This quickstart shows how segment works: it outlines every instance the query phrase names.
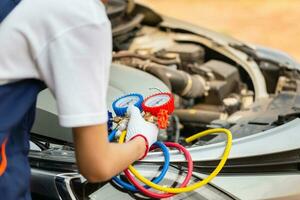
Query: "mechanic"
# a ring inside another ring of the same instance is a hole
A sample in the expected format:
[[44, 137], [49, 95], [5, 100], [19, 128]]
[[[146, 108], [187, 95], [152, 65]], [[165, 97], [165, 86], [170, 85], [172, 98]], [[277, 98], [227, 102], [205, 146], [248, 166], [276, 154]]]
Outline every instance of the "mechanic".
[[130, 117], [127, 134], [127, 143], [123, 144], [109, 143], [107, 137], [107, 111], [106, 100], [110, 67], [112, 54], [112, 41], [111, 24], [107, 17], [104, 4], [105, 0], [45, 0], [40, 1], [34, 0], [0, 0], [0, 20], [2, 20], [0, 27], [0, 140], [1, 147], [0, 172], [0, 189], [1, 199], [30, 199], [30, 168], [28, 160], [29, 144], [29, 135], [34, 119], [36, 102], [38, 93], [47, 86], [51, 91], [56, 99], [60, 125], [72, 128], [77, 162], [80, 171], [87, 180], [91, 182], [106, 181], [129, 166], [133, 162], [145, 156], [149, 148], [157, 139], [158, 130], [156, 126], [147, 122], [141, 117], [138, 109], [132, 106], [129, 112]]

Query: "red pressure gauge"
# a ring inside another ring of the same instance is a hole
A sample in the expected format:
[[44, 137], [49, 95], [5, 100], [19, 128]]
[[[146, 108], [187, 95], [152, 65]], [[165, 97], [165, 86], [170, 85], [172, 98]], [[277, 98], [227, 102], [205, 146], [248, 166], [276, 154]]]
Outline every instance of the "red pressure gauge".
[[174, 110], [174, 98], [172, 94], [170, 93], [158, 93], [148, 97], [143, 101], [142, 106], [144, 112], [148, 112], [157, 117], [157, 121], [159, 128], [163, 129], [167, 128], [168, 124], [168, 115], [172, 114]]

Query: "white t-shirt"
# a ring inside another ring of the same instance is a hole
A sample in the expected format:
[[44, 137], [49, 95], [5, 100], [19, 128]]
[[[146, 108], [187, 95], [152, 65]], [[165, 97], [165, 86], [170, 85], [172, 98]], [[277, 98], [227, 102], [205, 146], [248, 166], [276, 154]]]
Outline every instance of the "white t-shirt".
[[109, 69], [111, 62], [112, 42], [111, 25], [107, 17], [104, 5], [98, 0], [22, 0], [18, 6], [10, 13], [0, 26], [0, 85], [24, 79], [38, 79], [44, 81], [56, 98], [58, 107], [60, 124], [66, 127], [74, 127], [101, 124], [107, 122], [107, 112], [106, 99], [109, 75]]

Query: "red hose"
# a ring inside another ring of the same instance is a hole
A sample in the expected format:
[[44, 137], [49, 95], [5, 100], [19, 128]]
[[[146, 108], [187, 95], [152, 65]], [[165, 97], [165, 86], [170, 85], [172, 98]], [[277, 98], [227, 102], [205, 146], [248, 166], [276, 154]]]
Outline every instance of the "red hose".
[[[173, 196], [177, 194], [167, 193], [156, 193], [146, 189], [137, 181], [135, 179], [131, 174], [127, 168], [124, 172], [129, 181], [140, 191], [147, 196], [158, 199], [164, 198], [168, 198]], [[181, 145], [176, 143], [168, 142], [163, 143], [168, 147], [172, 147], [176, 148], [180, 151], [184, 153], [185, 157], [188, 162], [188, 171], [187, 175], [184, 180], [180, 187], [185, 187], [189, 182], [192, 176], [193, 168], [193, 162], [190, 153]]]

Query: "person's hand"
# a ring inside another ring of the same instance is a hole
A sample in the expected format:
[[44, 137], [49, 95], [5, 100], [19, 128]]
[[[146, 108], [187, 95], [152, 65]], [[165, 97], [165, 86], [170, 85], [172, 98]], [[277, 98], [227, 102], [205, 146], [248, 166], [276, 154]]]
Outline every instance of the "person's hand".
[[146, 150], [144, 156], [140, 159], [142, 159], [146, 156], [148, 152], [150, 147], [157, 141], [157, 138], [159, 130], [155, 124], [145, 121], [145, 120], [142, 116], [139, 109], [132, 105], [128, 108], [128, 114], [130, 118], [129, 121], [127, 130], [126, 141], [129, 141], [137, 137], [142, 137], [145, 139], [146, 145]]

